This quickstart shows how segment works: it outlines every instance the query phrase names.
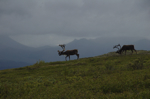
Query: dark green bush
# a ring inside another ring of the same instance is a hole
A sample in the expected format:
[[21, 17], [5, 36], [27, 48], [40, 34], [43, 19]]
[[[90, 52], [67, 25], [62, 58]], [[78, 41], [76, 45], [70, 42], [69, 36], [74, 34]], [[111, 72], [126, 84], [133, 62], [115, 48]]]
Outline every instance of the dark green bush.
[[144, 61], [142, 58], [137, 58], [139, 59], [135, 59], [134, 61], [129, 63], [127, 67], [128, 69], [135, 70], [139, 70], [144, 68], [144, 63], [143, 65]]
[[112, 70], [113, 69], [113, 65], [109, 62], [108, 62], [105, 64], [106, 70]]

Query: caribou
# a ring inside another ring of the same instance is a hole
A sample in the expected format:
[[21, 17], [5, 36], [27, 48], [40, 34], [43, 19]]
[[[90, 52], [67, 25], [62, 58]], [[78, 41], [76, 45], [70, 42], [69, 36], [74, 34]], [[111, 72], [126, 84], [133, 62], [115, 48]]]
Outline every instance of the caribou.
[[65, 51], [65, 45], [64, 44], [62, 45], [58, 45], [62, 47], [63, 51], [59, 51], [58, 49], [58, 54], [59, 56], [64, 55], [66, 55], [65, 59], [66, 59], [67, 62], [67, 58], [68, 56], [70, 61], [70, 55], [76, 55], [78, 60], [79, 58], [78, 49], [69, 50]]
[[[125, 50], [125, 55], [127, 50], [131, 50], [133, 54], [133, 49], [136, 53], [137, 55], [137, 52], [134, 47], [134, 45], [123, 45], [123, 47], [121, 47], [120, 44], [117, 45], [112, 48], [118, 48], [118, 52], [117, 50], [116, 53], [120, 54], [124, 52]], [[118, 47], [118, 46], [120, 46], [120, 50]]]
[[76, 55], [78, 60], [79, 58], [78, 50], [76, 49], [74, 49], [72, 50], [63, 51], [65, 50], [61, 51], [58, 50], [58, 52], [59, 56], [64, 55], [66, 55], [65, 59], [66, 59], [67, 62], [67, 58], [68, 56], [70, 61], [70, 55]]

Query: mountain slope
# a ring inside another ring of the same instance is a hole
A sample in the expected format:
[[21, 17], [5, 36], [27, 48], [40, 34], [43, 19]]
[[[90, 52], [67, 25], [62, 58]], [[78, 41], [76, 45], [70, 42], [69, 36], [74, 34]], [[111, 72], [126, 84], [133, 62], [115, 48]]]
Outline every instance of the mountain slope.
[[150, 96], [149, 83], [150, 85], [150, 67], [149, 69], [150, 63], [150, 51], [138, 51], [138, 54], [130, 54], [130, 52], [125, 55], [119, 55], [113, 52], [99, 56], [87, 58], [83, 58], [78, 60], [66, 61], [51, 62], [45, 63], [44, 61], [40, 61], [31, 66], [24, 67], [20, 68], [5, 70], [0, 70], [0, 92], [3, 94], [0, 94], [0, 98], [7, 99], [11, 98], [15, 99], [19, 99], [23, 98], [25, 99], [36, 98], [34, 99], [45, 98], [59, 99], [63, 98], [65, 99], [70, 98], [74, 98], [78, 99], [83, 98], [90, 99], [88, 98], [103, 99], [107, 98], [112, 99], [120, 99], [125, 98], [129, 99], [129, 98], [133, 99], [137, 98], [144, 99], [148, 99]]

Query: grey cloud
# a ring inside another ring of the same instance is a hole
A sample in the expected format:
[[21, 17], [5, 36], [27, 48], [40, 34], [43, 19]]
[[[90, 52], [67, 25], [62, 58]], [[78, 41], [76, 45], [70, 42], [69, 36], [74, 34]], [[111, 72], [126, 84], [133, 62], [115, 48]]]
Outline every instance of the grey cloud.
[[[72, 1], [68, 0], [41, 0], [43, 1], [35, 0], [28, 0], [24, 1], [16, 0], [10, 1], [12, 0], [5, 0], [1, 1], [0, 2], [1, 5], [5, 3], [7, 5], [5, 6], [0, 6], [0, 28], [2, 31], [0, 34], [16, 35], [21, 34], [53, 34], [61, 36], [86, 37], [95, 36], [95, 37], [99, 36], [126, 35], [130, 35], [134, 36], [136, 34], [141, 35], [141, 31], [145, 37], [150, 30], [148, 27], [150, 24], [148, 17], [149, 16], [147, 10], [141, 10], [141, 9], [143, 5], [146, 5], [150, 2], [147, 0], [143, 1], [137, 0], [85, 0], [76, 0]], [[149, 9], [147, 8], [142, 8], [145, 9]]]
[[138, 5], [142, 8], [140, 9], [145, 9], [146, 11], [146, 9], [150, 10], [150, 0], [138, 0], [137, 5]]
[[9, 15], [13, 14], [17, 16], [17, 15], [21, 15], [21, 16], [25, 15], [30, 14], [30, 10], [33, 8], [34, 4], [33, 0], [24, 0], [26, 1], [15, 0], [11, 1], [13, 0], [1, 0], [0, 3], [0, 15]]

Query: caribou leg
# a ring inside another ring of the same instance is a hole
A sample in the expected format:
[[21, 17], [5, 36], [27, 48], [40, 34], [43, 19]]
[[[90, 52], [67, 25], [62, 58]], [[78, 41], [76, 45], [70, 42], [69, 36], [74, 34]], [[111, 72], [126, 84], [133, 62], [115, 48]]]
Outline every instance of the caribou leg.
[[125, 51], [125, 56], [126, 54], [126, 49]]
[[70, 59], [70, 54], [69, 56], [69, 61]]
[[124, 51], [123, 49], [120, 53], [120, 54], [124, 52]]
[[133, 55], [133, 50], [136, 52], [137, 55], [137, 52], [134, 48], [132, 51], [131, 49]]
[[133, 55], [133, 51], [132, 49], [132, 53]]
[[76, 54], [77, 58], [78, 60], [79, 58], [79, 54]]
[[67, 62], [67, 58], [68, 56], [65, 57], [65, 58]]
[[137, 52], [134, 48], [134, 50], [136, 53], [137, 55]]
[[133, 55], [133, 50], [131, 50], [131, 51]]

